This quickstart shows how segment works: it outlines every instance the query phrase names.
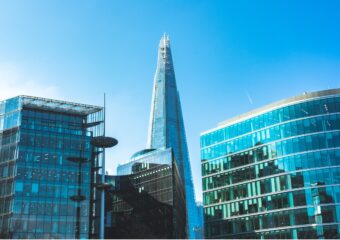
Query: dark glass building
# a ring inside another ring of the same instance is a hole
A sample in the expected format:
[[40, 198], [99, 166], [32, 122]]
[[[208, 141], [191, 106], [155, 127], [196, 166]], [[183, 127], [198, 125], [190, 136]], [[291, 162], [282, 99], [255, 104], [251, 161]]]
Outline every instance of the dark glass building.
[[91, 144], [92, 137], [102, 135], [103, 109], [99, 107], [28, 96], [20, 96], [0, 102], [0, 233], [2, 238], [86, 238], [98, 236], [98, 223], [94, 220], [98, 218], [98, 204], [91, 204], [98, 202], [94, 188], [97, 177], [96, 170], [102, 158], [101, 149], [94, 148]]
[[[132, 156], [131, 161], [118, 167], [118, 176], [107, 176], [106, 183], [111, 183], [112, 187], [107, 191], [106, 222], [106, 238], [127, 238], [131, 239], [138, 238], [186, 238], [186, 220], [184, 190], [174, 156], [172, 149], [160, 150], [148, 149], [139, 152]], [[109, 202], [111, 202], [112, 206], [108, 206]]]
[[331, 238], [340, 239], [340, 89], [333, 89], [324, 91], [309, 93], [277, 102], [221, 123], [218, 127], [201, 134], [201, 151], [205, 229], [205, 237], [210, 238], [310, 238], [317, 239]]

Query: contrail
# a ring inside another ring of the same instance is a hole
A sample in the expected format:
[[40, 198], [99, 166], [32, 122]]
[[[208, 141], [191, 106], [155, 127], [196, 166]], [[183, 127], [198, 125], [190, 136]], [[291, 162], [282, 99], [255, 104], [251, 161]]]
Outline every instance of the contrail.
[[250, 104], [252, 105], [253, 103], [253, 101], [249, 93], [246, 91], [246, 94]]

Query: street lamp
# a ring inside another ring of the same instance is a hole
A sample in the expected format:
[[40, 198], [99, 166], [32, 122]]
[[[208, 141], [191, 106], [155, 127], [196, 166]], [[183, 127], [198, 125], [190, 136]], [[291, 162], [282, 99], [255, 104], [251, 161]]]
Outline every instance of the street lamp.
[[[94, 137], [91, 142], [91, 144], [95, 147], [104, 149], [103, 153], [102, 168], [101, 184], [97, 184], [96, 187], [100, 192], [101, 190], [101, 199], [100, 228], [100, 239], [104, 239], [104, 226], [105, 206], [105, 187], [102, 186], [105, 186], [105, 148], [111, 148], [118, 144], [118, 142], [115, 138], [103, 136], [97, 136], [99, 137]], [[104, 131], [104, 136], [105, 134], [105, 129]]]
[[82, 172], [82, 164], [90, 161], [86, 158], [82, 157], [83, 153], [83, 143], [81, 143], [80, 146], [80, 150], [79, 157], [68, 157], [67, 160], [71, 162], [78, 163], [78, 173], [77, 184], [78, 186], [77, 195], [70, 196], [70, 200], [76, 203], [77, 204], [76, 213], [76, 220], [75, 233], [75, 237], [76, 239], [80, 239], [80, 205], [82, 201], [86, 200], [86, 198], [85, 196], [81, 194]]

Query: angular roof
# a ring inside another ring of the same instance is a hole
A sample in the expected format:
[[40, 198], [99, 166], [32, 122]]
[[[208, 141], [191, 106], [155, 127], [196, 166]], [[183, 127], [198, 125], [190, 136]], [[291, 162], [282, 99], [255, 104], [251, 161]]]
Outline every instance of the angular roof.
[[22, 101], [23, 106], [31, 108], [47, 110], [57, 112], [58, 112], [81, 115], [87, 115], [103, 110], [103, 107], [83, 104], [77, 103], [58, 100], [30, 96], [22, 95], [18, 96]]

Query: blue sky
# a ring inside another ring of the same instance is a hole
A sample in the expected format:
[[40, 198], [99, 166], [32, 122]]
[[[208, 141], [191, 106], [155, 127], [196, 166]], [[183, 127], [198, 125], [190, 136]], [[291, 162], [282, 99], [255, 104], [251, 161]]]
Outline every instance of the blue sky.
[[199, 139], [200, 132], [213, 128], [218, 122], [277, 100], [311, 91], [340, 87], [340, 1], [198, 1], [156, 1], [152, 0], [134, 1], [125, 0], [117, 1], [32, 1], [0, 0], [0, 99], [20, 94], [35, 95], [92, 104], [102, 104], [103, 91], [107, 94], [108, 115], [107, 120], [108, 134], [120, 140], [116, 148], [108, 151], [106, 167], [114, 171], [118, 163], [127, 161], [133, 153], [145, 147], [146, 143], [154, 73], [156, 68], [158, 42], [164, 32], [169, 32], [178, 86], [180, 92], [194, 179], [197, 201], [202, 199], [200, 168]]

